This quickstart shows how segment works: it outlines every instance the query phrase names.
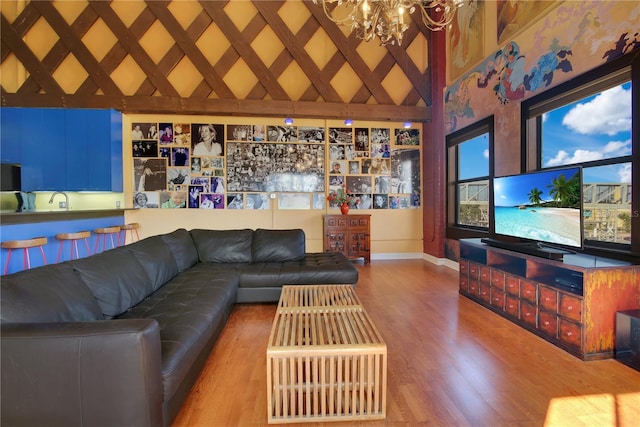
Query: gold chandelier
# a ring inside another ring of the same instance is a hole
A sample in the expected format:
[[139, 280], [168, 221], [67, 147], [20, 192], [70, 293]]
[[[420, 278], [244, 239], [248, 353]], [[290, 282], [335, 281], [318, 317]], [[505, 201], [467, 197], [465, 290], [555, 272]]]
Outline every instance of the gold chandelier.
[[425, 27], [433, 31], [438, 31], [447, 27], [451, 22], [458, 7], [462, 5], [464, 0], [313, 0], [314, 4], [321, 3], [326, 16], [338, 25], [351, 27], [351, 32], [355, 30], [358, 37], [366, 41], [372, 40], [376, 35], [380, 40], [380, 44], [384, 46], [388, 43], [401, 45], [404, 32], [409, 28], [410, 14], [418, 9]]

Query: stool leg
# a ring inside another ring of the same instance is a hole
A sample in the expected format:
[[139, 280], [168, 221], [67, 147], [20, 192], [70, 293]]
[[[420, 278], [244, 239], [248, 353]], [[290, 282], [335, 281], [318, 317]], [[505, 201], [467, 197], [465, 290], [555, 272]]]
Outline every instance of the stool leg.
[[72, 243], [72, 249], [70, 255], [70, 259], [73, 259], [73, 249], [75, 249], [75, 259], [79, 259], [78, 247], [77, 240], [73, 240]]
[[[116, 247], [114, 243], [113, 233], [110, 234], [110, 239], [112, 247], [113, 250]], [[119, 242], [119, 238], [118, 236], [118, 240]]]
[[134, 229], [135, 234], [136, 238], [135, 242], [136, 241], [139, 241], [139, 234], [137, 230], [138, 229]]
[[40, 246], [40, 250], [42, 257], [43, 261], [43, 265], [47, 265], [47, 262], [45, 254], [43, 247], [44, 246]]
[[29, 269], [31, 268], [30, 263], [30, 258], [28, 250], [28, 248], [23, 248], [23, 269]]
[[96, 244], [94, 249], [94, 253], [98, 253], [99, 244], [100, 240], [100, 234], [97, 234], [96, 239]]
[[89, 245], [87, 238], [84, 239], [87, 252], [87, 256], [90, 256], [91, 254], [91, 253]]
[[59, 263], [60, 261], [61, 256], [63, 249], [63, 240], [60, 241], [59, 249], [57, 257], [56, 263]]
[[9, 266], [12, 252], [13, 249], [11, 248], [9, 248], [8, 251], [7, 259], [4, 271], [4, 275], [6, 275], [8, 271]]

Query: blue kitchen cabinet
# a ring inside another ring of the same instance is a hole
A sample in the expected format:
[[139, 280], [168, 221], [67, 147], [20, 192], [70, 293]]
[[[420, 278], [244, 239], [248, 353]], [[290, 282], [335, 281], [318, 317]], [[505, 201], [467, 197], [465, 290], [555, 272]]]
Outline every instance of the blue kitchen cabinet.
[[65, 152], [66, 148], [64, 127], [65, 119], [65, 109], [51, 108], [25, 108], [20, 115], [21, 141], [21, 178], [23, 191], [49, 191], [64, 190], [66, 183], [64, 171], [66, 167]]
[[19, 119], [22, 108], [2, 108], [0, 111], [0, 160], [2, 163], [13, 164], [21, 164], [21, 132]]
[[66, 170], [67, 190], [74, 191], [109, 191], [122, 192], [122, 181], [122, 114], [114, 110], [80, 109], [67, 109], [66, 114]]

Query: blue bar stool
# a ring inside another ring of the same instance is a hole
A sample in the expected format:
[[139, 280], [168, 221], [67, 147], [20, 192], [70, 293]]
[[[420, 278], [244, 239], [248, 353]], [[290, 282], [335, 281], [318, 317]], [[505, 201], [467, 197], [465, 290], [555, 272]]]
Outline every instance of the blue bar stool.
[[47, 264], [46, 256], [42, 247], [47, 244], [47, 237], [38, 237], [36, 238], [21, 240], [13, 240], [2, 242], [1, 247], [9, 250], [4, 271], [5, 276], [7, 274], [10, 262], [11, 254], [14, 249], [23, 249], [23, 269], [30, 269], [31, 267], [29, 252], [29, 248], [33, 248], [38, 247], [40, 250], [44, 264]]
[[[120, 227], [118, 226], [112, 226], [110, 227], [96, 228], [93, 233], [97, 235], [95, 248], [94, 250], [94, 254], [97, 253], [100, 246], [100, 238], [102, 237], [103, 242], [102, 247], [103, 251], [107, 249], [107, 234], [110, 238], [111, 244], [111, 248], [116, 248], [116, 243], [119, 239]], [[114, 234], [116, 238], [116, 241], [114, 241]]]
[[87, 256], [91, 255], [88, 239], [91, 234], [89, 231], [79, 231], [81, 232], [63, 233], [56, 234], [56, 239], [60, 241], [60, 244], [56, 262], [60, 262], [61, 255], [63, 250], [63, 246], [65, 241], [71, 241], [70, 250], [70, 254], [69, 259], [74, 259], [74, 252], [75, 254], [75, 259], [79, 259], [78, 246], [78, 240], [84, 239], [85, 244], [87, 253]]

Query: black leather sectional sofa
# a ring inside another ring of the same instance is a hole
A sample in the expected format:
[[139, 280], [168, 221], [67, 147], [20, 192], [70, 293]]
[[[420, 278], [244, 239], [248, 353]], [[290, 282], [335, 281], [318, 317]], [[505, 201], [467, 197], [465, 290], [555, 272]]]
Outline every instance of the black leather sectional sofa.
[[305, 236], [302, 230], [188, 230], [180, 229], [82, 259], [37, 268], [3, 277], [0, 291], [1, 347], [1, 426], [169, 426], [175, 417], [237, 302], [277, 302], [282, 284], [356, 284], [359, 273], [347, 258], [338, 253], [305, 253]]

